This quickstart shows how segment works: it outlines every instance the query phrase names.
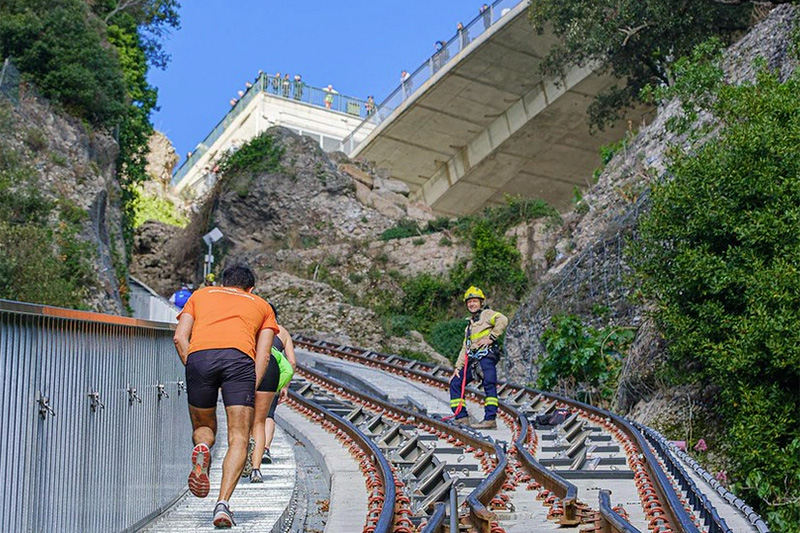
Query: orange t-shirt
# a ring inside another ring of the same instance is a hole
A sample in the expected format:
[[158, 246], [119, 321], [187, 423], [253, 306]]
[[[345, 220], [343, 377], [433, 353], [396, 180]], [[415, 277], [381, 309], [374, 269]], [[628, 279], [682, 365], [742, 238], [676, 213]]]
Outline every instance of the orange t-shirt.
[[189, 353], [210, 349], [235, 348], [255, 359], [256, 352], [256, 338], [262, 329], [271, 329], [277, 334], [279, 330], [274, 314], [269, 306], [262, 298], [235, 287], [218, 287], [213, 286], [200, 289], [194, 292], [186, 303], [178, 317], [185, 313], [194, 318], [190, 339]]

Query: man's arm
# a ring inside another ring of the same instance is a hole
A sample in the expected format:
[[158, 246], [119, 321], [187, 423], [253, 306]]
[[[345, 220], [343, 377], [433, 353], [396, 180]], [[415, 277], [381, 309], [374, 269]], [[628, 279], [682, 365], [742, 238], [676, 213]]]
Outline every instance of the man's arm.
[[292, 368], [296, 371], [297, 367], [296, 357], [293, 345], [293, 342], [290, 335], [289, 336], [287, 330], [287, 338], [284, 344], [285, 348], [284, 352]]
[[264, 376], [268, 365], [275, 332], [271, 328], [267, 328], [260, 331], [257, 339], [255, 364], [256, 366], [256, 388], [259, 387]]
[[186, 365], [188, 355], [190, 338], [194, 320], [193, 316], [184, 312], [180, 315], [178, 323], [173, 337], [173, 341], [177, 352], [183, 364]]

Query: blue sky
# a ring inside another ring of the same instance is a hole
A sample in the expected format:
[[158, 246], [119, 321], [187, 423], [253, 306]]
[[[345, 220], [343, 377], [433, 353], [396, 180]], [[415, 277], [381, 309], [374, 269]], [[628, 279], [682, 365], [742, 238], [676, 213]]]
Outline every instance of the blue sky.
[[181, 29], [172, 33], [164, 44], [172, 59], [165, 71], [151, 70], [149, 80], [158, 89], [160, 110], [152, 115], [153, 125], [170, 138], [182, 159], [205, 136], [230, 108], [229, 101], [246, 82], [254, 79], [258, 71], [301, 74], [306, 84], [322, 87], [332, 84], [340, 93], [363, 98], [372, 93], [378, 103], [398, 85], [401, 69], [412, 71], [433, 53], [435, 40], [449, 40], [455, 34], [458, 21], [465, 24], [477, 15], [482, 2], [467, 0], [381, 0], [301, 1], [286, 2], [246, 0], [231, 3], [220, 0], [182, 0]]

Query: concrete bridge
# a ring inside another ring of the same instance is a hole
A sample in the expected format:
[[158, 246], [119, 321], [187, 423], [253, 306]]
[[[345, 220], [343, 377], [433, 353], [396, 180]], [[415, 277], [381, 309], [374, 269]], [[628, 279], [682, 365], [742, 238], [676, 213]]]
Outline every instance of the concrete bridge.
[[377, 115], [364, 122], [378, 126], [361, 141], [363, 125], [345, 140], [345, 151], [351, 156], [370, 160], [410, 186], [413, 195], [442, 215], [460, 215], [471, 213], [488, 204], [502, 204], [506, 194], [541, 198], [562, 209], [569, 205], [575, 186], [589, 186], [593, 170], [600, 165], [599, 147], [622, 138], [626, 124], [590, 136], [586, 110], [596, 94], [616, 82], [612, 77], [597, 75], [591, 67], [574, 68], [557, 78], [542, 77], [539, 68], [555, 37], [536, 34], [527, 17], [527, 0], [500, 0], [458, 33], [436, 54], [421, 66], [379, 106]]
[[[179, 191], [187, 188], [200, 195], [216, 180], [215, 160], [272, 125], [282, 125], [316, 139], [326, 151], [341, 149], [350, 156], [369, 160], [389, 170], [391, 176], [408, 184], [415, 199], [431, 206], [436, 213], [453, 216], [471, 213], [487, 205], [502, 204], [507, 194], [541, 198], [560, 209], [569, 207], [575, 186], [588, 187], [594, 169], [600, 165], [599, 147], [622, 138], [627, 123], [590, 135], [586, 109], [599, 92], [615, 84], [615, 78], [597, 74], [593, 66], [575, 67], [559, 77], [545, 77], [539, 72], [542, 60], [556, 40], [551, 34], [537, 35], [527, 18], [528, 0], [497, 0], [459, 32], [411, 74], [379, 105], [304, 85], [297, 94], [294, 83], [261, 75], [177, 171], [173, 183]], [[640, 114], [631, 117], [638, 125]]]

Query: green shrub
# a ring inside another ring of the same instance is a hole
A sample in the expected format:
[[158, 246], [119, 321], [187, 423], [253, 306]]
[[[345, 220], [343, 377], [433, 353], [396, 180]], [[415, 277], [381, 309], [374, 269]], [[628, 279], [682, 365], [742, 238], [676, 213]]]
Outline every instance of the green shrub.
[[222, 157], [219, 164], [220, 172], [225, 176], [242, 173], [255, 174], [281, 171], [280, 160], [283, 154], [283, 149], [275, 144], [273, 137], [266, 133], [262, 133], [241, 146], [238, 150], [229, 153]]
[[152, 220], [179, 227], [185, 227], [188, 222], [188, 217], [180, 213], [174, 203], [167, 198], [145, 193], [141, 188], [138, 188], [136, 199], [133, 204], [134, 212], [134, 227], [138, 227], [148, 220]]
[[426, 338], [430, 345], [439, 353], [449, 358], [454, 364], [463, 345], [466, 323], [466, 319], [454, 319], [435, 323]]
[[546, 329], [541, 338], [547, 354], [542, 361], [537, 383], [538, 387], [545, 390], [554, 390], [595, 405], [603, 403], [608, 404], [616, 390], [617, 378], [624, 353], [633, 338], [633, 331], [620, 328], [596, 329], [582, 324], [581, 319], [573, 315], [557, 315], [552, 318], [552, 327]]
[[409, 331], [416, 330], [418, 326], [418, 318], [407, 315], [389, 315], [384, 321], [384, 330], [387, 336], [406, 337]]
[[386, 241], [395, 239], [406, 238], [420, 235], [422, 232], [417, 222], [409, 219], [401, 219], [395, 226], [387, 229], [379, 236], [381, 240]]
[[[640, 222], [641, 241], [631, 256], [646, 296], [658, 303], [658, 322], [669, 345], [669, 374], [674, 381], [695, 383], [718, 390], [715, 407], [727, 430], [727, 447], [736, 470], [730, 473], [736, 491], [769, 520], [772, 531], [800, 531], [800, 393], [800, 327], [800, 231], [800, 74], [796, 73], [784, 83], [762, 65], [756, 83], [733, 86], [725, 84], [716, 57], [707, 47], [678, 65], [681, 75], [674, 87], [660, 96], [681, 96], [688, 117], [697, 116], [697, 110], [708, 110], [720, 121], [719, 135], [711, 142], [697, 142], [687, 148], [674, 147], [668, 169], [672, 179], [653, 185], [651, 211]], [[673, 126], [689, 131], [687, 121], [675, 120]]]
[[402, 309], [416, 317], [423, 320], [421, 327], [423, 332], [429, 331], [430, 323], [434, 313], [440, 313], [448, 308], [454, 297], [455, 291], [449, 280], [441, 276], [424, 273], [408, 279], [402, 285], [404, 296], [402, 302]]

